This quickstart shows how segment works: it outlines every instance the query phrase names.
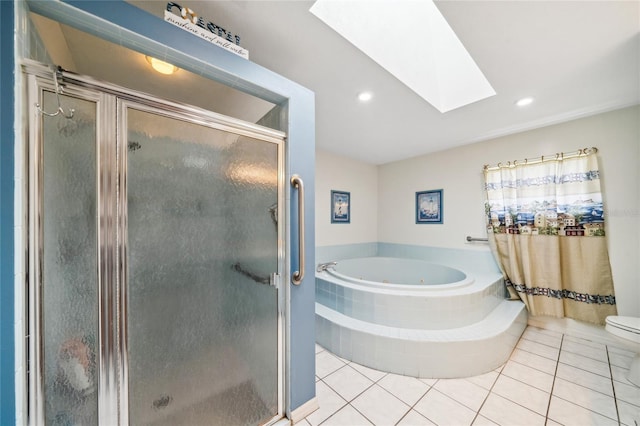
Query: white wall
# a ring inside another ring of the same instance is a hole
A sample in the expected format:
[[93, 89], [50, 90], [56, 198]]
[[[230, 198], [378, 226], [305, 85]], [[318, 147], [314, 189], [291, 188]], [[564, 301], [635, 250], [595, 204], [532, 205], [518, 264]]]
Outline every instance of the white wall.
[[[321, 150], [316, 150], [316, 190], [315, 194], [316, 216], [316, 247], [326, 246], [377, 242], [378, 212], [378, 189], [377, 166], [371, 165], [332, 154]], [[351, 219], [349, 224], [332, 224], [330, 215], [331, 195], [331, 190], [348, 191], [351, 196]]]
[[[535, 157], [594, 146], [599, 149], [602, 188], [606, 212], [606, 230], [619, 314], [640, 316], [640, 107], [637, 106], [491, 140], [380, 166], [378, 172], [378, 237], [380, 242], [423, 245], [439, 247], [489, 249], [483, 244], [470, 244], [465, 241], [465, 236], [485, 237], [484, 214], [483, 165]], [[443, 224], [415, 225], [415, 191], [444, 188]]]

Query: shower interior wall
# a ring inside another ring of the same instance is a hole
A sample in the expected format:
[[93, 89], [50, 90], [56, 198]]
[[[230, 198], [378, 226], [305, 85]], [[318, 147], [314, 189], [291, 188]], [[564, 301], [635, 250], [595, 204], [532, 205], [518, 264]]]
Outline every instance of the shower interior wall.
[[[312, 266], [314, 257], [314, 166], [314, 96], [312, 92], [261, 67], [199, 40], [193, 40], [190, 35], [170, 26], [123, 1], [105, 3], [101, 2], [60, 3], [56, 1], [43, 1], [35, 3], [16, 2], [2, 2], [2, 82], [2, 156], [1, 160], [2, 206], [0, 210], [0, 227], [3, 236], [10, 231], [12, 238], [2, 238], [2, 246], [0, 299], [15, 299], [13, 309], [2, 308], [2, 329], [0, 335], [0, 345], [3, 349], [0, 361], [0, 402], [0, 424], [23, 424], [26, 407], [24, 381], [26, 370], [23, 342], [26, 325], [23, 309], [25, 294], [22, 287], [24, 280], [23, 210], [25, 195], [22, 190], [24, 185], [22, 123], [19, 117], [8, 126], [4, 120], [23, 108], [20, 58], [30, 58], [46, 63], [51, 62], [45, 48], [28, 17], [30, 7], [35, 7], [48, 16], [111, 39], [119, 37], [122, 30], [140, 38], [136, 49], [160, 49], [174, 54], [174, 63], [187, 69], [196, 65], [201, 68], [200, 58], [206, 50], [207, 62], [216, 66], [209, 77], [282, 106], [274, 109], [259, 122], [264, 125], [278, 121], [285, 123], [289, 142], [286, 154], [286, 174], [299, 173], [303, 179], [307, 190], [305, 201], [307, 208], [305, 230], [306, 236], [306, 263]], [[315, 367], [314, 332], [314, 318], [309, 308], [314, 300], [313, 274], [309, 274], [302, 284], [290, 291], [289, 316], [296, 318], [289, 326], [290, 349], [287, 355], [290, 372], [288, 383], [288, 414], [311, 402], [315, 397], [314, 375]], [[292, 269], [297, 267], [297, 248], [293, 247], [290, 255]], [[297, 210], [292, 212], [290, 227], [297, 230]], [[17, 189], [11, 203], [4, 203], [6, 197], [13, 195], [13, 191], [5, 191], [8, 186]], [[15, 83], [7, 87], [5, 83], [12, 80], [3, 76], [14, 73]], [[4, 49], [5, 40], [13, 42], [13, 49]], [[10, 252], [10, 256], [5, 256], [5, 246]], [[6, 318], [13, 319], [7, 328]], [[11, 172], [11, 176], [4, 176], [5, 171]], [[290, 200], [291, 191], [285, 197]], [[13, 154], [5, 157], [5, 152]]]
[[[619, 314], [640, 316], [640, 287], [637, 280], [640, 274], [640, 169], [637, 164], [640, 157], [640, 106], [634, 106], [488, 140], [448, 150], [377, 166], [321, 151], [316, 154], [317, 182], [316, 204], [318, 208], [316, 226], [317, 241], [316, 260], [327, 261], [342, 258], [401, 252], [417, 257], [429, 252], [465, 256], [479, 262], [493, 263], [487, 244], [466, 242], [466, 236], [485, 237], [483, 177], [482, 165], [536, 157], [594, 146], [599, 148], [598, 154], [607, 219], [607, 239]], [[444, 224], [415, 224], [415, 191], [443, 189]], [[351, 224], [330, 224], [329, 203], [331, 188], [351, 192]]]

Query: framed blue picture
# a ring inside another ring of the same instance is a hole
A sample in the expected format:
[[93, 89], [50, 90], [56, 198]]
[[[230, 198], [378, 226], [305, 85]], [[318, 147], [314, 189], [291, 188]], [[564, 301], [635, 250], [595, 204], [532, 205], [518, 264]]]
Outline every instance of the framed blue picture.
[[331, 190], [331, 223], [350, 223], [350, 192]]
[[433, 190], [416, 192], [416, 224], [443, 224], [443, 189], [438, 190]]

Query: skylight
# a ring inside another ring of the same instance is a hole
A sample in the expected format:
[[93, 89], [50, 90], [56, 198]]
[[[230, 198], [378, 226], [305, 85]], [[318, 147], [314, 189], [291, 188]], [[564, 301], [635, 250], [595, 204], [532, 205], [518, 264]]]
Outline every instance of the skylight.
[[443, 113], [495, 95], [494, 90], [435, 5], [431, 0], [338, 1], [334, 0], [317, 0], [309, 11], [320, 19], [436, 108]]

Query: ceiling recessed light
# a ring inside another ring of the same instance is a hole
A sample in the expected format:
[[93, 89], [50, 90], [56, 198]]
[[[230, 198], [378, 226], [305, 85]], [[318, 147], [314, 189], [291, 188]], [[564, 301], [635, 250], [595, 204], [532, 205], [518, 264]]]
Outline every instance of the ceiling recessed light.
[[146, 55], [146, 59], [152, 67], [152, 68], [158, 72], [166, 75], [170, 75], [176, 72], [179, 68], [171, 64], [163, 61]]
[[529, 105], [533, 102], [534, 99], [531, 97], [526, 97], [517, 101], [516, 104], [519, 107], [523, 107]]
[[[432, 0], [392, 1], [351, 1], [317, 0], [309, 11], [441, 112], [446, 112], [497, 94], [462, 43]], [[389, 32], [381, 37], [381, 27]]]
[[367, 102], [371, 100], [373, 96], [374, 95], [370, 92], [362, 92], [358, 94], [358, 99], [362, 102]]

